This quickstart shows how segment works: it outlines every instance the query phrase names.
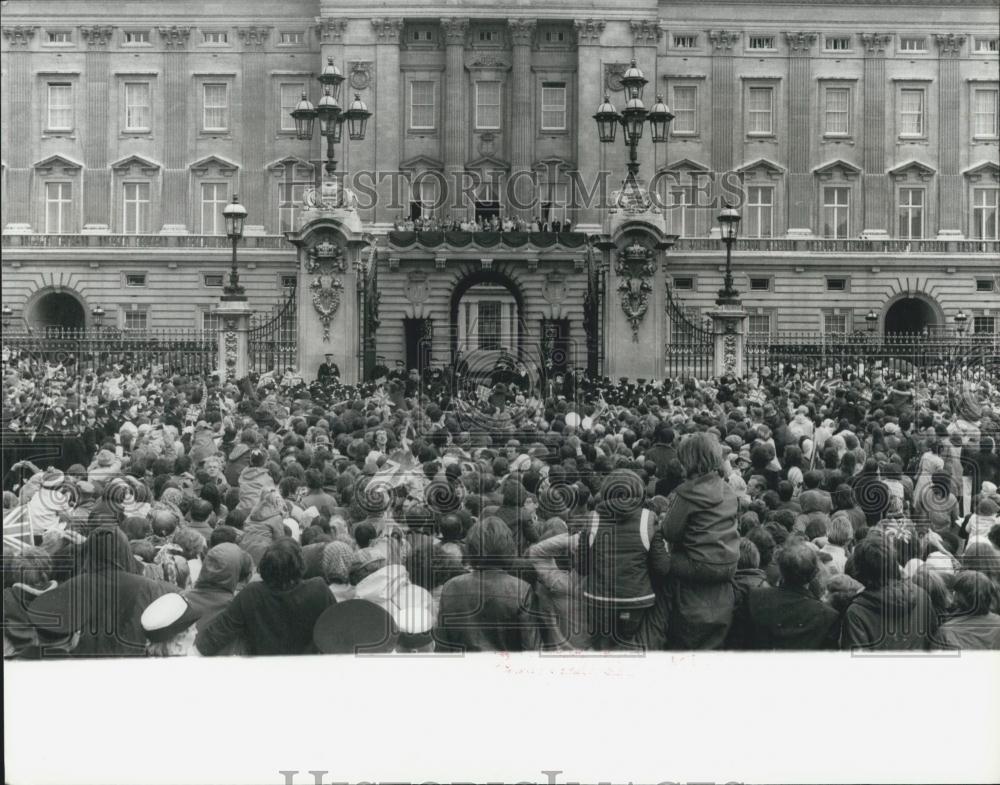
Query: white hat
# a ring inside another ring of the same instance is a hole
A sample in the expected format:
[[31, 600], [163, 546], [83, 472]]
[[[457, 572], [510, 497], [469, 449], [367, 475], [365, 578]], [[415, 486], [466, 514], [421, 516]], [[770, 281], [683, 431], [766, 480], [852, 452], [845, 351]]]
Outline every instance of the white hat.
[[152, 642], [160, 642], [168, 640], [186, 629], [199, 618], [199, 615], [180, 594], [171, 592], [163, 595], [154, 601], [143, 611], [140, 621], [148, 639]]

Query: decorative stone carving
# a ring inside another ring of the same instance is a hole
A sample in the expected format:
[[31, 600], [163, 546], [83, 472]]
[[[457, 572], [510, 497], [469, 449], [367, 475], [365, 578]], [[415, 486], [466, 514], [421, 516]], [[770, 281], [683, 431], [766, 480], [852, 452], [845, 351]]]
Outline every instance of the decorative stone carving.
[[604, 68], [604, 83], [606, 92], [617, 92], [623, 89], [621, 78], [630, 65], [629, 63], [605, 63]]
[[464, 45], [469, 27], [469, 18], [448, 17], [441, 19], [440, 23], [442, 31], [444, 35], [446, 45]]
[[340, 276], [347, 268], [342, 247], [326, 238], [314, 246], [309, 250], [306, 262], [306, 272], [314, 277], [309, 286], [310, 295], [314, 309], [318, 315], [323, 326], [323, 342], [330, 342], [330, 325], [340, 305], [344, 286]]
[[633, 333], [633, 341], [638, 343], [638, 333], [639, 327], [648, 309], [648, 301], [652, 288], [652, 280], [655, 273], [654, 255], [652, 250], [636, 241], [617, 253], [616, 272], [619, 279], [617, 287], [620, 298], [622, 310], [629, 322]]
[[315, 17], [316, 22], [315, 29], [321, 43], [328, 44], [341, 42], [347, 23], [347, 19], [339, 19], [320, 17]]
[[568, 292], [567, 278], [565, 274], [557, 272], [551, 272], [546, 275], [542, 289], [543, 298], [550, 304], [555, 305], [562, 304], [566, 299]]
[[83, 26], [80, 28], [81, 36], [87, 43], [89, 47], [100, 48], [107, 47], [112, 35], [113, 27], [105, 25], [92, 25], [90, 26]]
[[238, 359], [238, 337], [236, 331], [236, 320], [232, 318], [226, 318], [224, 321], [224, 355], [227, 374], [227, 378], [232, 379], [235, 375]]
[[352, 190], [341, 187], [336, 181], [324, 180], [319, 189], [311, 186], [305, 188], [303, 192], [303, 212], [314, 210], [322, 211], [345, 210], [355, 210], [357, 206], [357, 197]]
[[630, 24], [634, 45], [656, 45], [659, 41], [662, 35], [662, 30], [658, 20], [632, 20]]
[[737, 375], [737, 336], [735, 332], [735, 325], [730, 320], [726, 320], [726, 333], [723, 339], [723, 364], [725, 375]]
[[740, 33], [736, 31], [712, 30], [708, 32], [708, 37], [715, 50], [720, 50], [731, 51], [740, 38]]
[[941, 56], [946, 57], [956, 57], [960, 55], [967, 37], [967, 35], [950, 33], [948, 34], [936, 34], [935, 39], [940, 51]]
[[237, 28], [237, 32], [239, 37], [246, 47], [251, 48], [263, 48], [269, 41], [271, 26], [250, 26], [246, 27]]
[[784, 37], [790, 49], [794, 52], [808, 52], [816, 41], [818, 36], [817, 32], [785, 32]]
[[170, 27], [157, 27], [158, 31], [164, 44], [168, 48], [182, 48], [186, 46], [190, 35], [191, 27], [174, 25]]
[[514, 46], [530, 46], [533, 41], [533, 37], [537, 22], [535, 19], [521, 18], [512, 18], [507, 21], [511, 37]]
[[469, 69], [482, 69], [507, 70], [511, 67], [509, 63], [493, 54], [486, 53], [478, 55], [475, 60], [469, 63]]
[[863, 33], [859, 36], [867, 55], [884, 56], [887, 47], [892, 36], [887, 33]]
[[578, 43], [583, 44], [598, 44], [605, 27], [605, 21], [597, 19], [587, 19], [583, 20], [576, 20], [574, 24], [577, 32]]
[[426, 271], [411, 271], [408, 276], [405, 294], [408, 301], [416, 305], [421, 304], [427, 300], [430, 294], [429, 277]]
[[370, 20], [375, 32], [378, 43], [387, 44], [398, 44], [403, 26], [403, 20], [400, 18], [374, 18]]
[[12, 47], [27, 47], [37, 28], [36, 26], [26, 26], [18, 25], [16, 26], [3, 26], [2, 31], [4, 36], [8, 41]]
[[355, 90], [363, 90], [367, 88], [371, 85], [372, 79], [373, 61], [351, 61], [349, 65], [349, 80], [351, 87]]

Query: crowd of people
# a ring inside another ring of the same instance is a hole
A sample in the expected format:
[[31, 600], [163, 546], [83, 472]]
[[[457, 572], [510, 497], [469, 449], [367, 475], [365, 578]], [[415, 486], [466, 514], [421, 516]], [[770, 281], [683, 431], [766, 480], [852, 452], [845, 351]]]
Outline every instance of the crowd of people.
[[4, 657], [287, 655], [314, 653], [618, 650], [1000, 649], [1000, 387], [985, 374], [960, 384], [915, 378], [797, 373], [697, 380], [617, 380], [581, 375], [535, 389], [525, 376], [462, 388], [460, 374], [395, 371], [363, 385], [347, 386], [332, 372], [310, 383], [292, 374], [226, 382], [181, 376], [161, 367], [64, 368], [5, 348], [3, 357]]
[[560, 219], [556, 216], [549, 219], [542, 217], [527, 219], [517, 216], [512, 217], [495, 214], [486, 215], [478, 214], [473, 217], [454, 218], [449, 214], [440, 218], [434, 215], [400, 218], [393, 223], [396, 231], [420, 232], [449, 231], [478, 232], [533, 232], [558, 233], [572, 231], [572, 221], [568, 218]]

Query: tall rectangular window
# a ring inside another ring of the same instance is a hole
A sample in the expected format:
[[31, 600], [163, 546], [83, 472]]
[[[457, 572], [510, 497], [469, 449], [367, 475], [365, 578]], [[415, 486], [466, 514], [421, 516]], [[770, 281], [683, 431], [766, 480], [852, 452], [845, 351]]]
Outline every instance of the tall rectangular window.
[[541, 93], [541, 126], [543, 130], [566, 130], [566, 86], [562, 83], [543, 83]]
[[823, 236], [832, 239], [845, 239], [849, 238], [850, 226], [849, 214], [850, 208], [850, 187], [823, 187]]
[[845, 136], [850, 134], [850, 87], [827, 87], [825, 91], [825, 134], [832, 136]]
[[900, 101], [899, 112], [900, 136], [920, 137], [924, 135], [924, 89], [901, 89], [899, 96]]
[[279, 186], [278, 203], [278, 217], [279, 233], [289, 232], [294, 230], [297, 215], [302, 206], [305, 184], [293, 184], [286, 185], [282, 182]]
[[295, 121], [291, 114], [301, 100], [303, 92], [305, 91], [305, 85], [300, 82], [292, 83], [281, 83], [279, 88], [280, 96], [280, 131], [296, 131]]
[[673, 218], [675, 231], [682, 237], [694, 237], [703, 233], [702, 222], [699, 218], [700, 214], [705, 212], [699, 204], [699, 192], [697, 184], [688, 186], [681, 186], [672, 192], [672, 202], [673, 208], [669, 211]]
[[229, 200], [228, 184], [223, 183], [202, 183], [201, 188], [201, 233], [205, 235], [220, 235], [225, 233], [225, 225], [222, 211]]
[[745, 236], [749, 238], [768, 238], [773, 236], [773, 212], [774, 190], [771, 186], [749, 186], [747, 191]]
[[982, 240], [1000, 240], [998, 233], [998, 195], [1000, 195], [1000, 189], [992, 188], [977, 188], [973, 190], [972, 238]]
[[146, 82], [125, 82], [124, 87], [125, 119], [125, 131], [148, 131], [151, 127], [151, 115], [150, 84]]
[[556, 220], [565, 221], [568, 201], [568, 184], [564, 182], [559, 182], [552, 180], [544, 180], [539, 183], [539, 197], [541, 218], [543, 222], [551, 222]]
[[228, 83], [205, 83], [203, 87], [203, 131], [228, 131], [229, 107]]
[[123, 186], [123, 206], [124, 210], [123, 223], [123, 234], [141, 234], [150, 232], [150, 184], [146, 182], [126, 182]]
[[72, 83], [49, 83], [47, 87], [48, 101], [47, 129], [55, 131], [70, 131], [73, 127], [73, 96]]
[[924, 189], [918, 188], [901, 188], [899, 192], [899, 200], [898, 211], [899, 221], [898, 238], [903, 239], [922, 239], [923, 233]]
[[499, 129], [501, 116], [501, 83], [497, 81], [478, 81], [476, 85], [476, 109], [475, 113], [476, 127], [482, 129]]
[[678, 85], [673, 87], [673, 109], [675, 116], [670, 125], [673, 135], [697, 134], [697, 87], [692, 85]]
[[435, 128], [435, 83], [431, 81], [410, 81], [410, 129], [431, 130]]
[[748, 90], [747, 113], [747, 133], [753, 135], [772, 135], [772, 113], [773, 89], [769, 87], [752, 87]]
[[478, 303], [478, 330], [479, 348], [486, 350], [496, 350], [500, 348], [502, 321], [502, 303], [498, 301], [483, 300]]
[[72, 206], [72, 184], [68, 182], [50, 182], [45, 185], [46, 208], [45, 213], [45, 232], [49, 234], [68, 233], [74, 228], [71, 214]]
[[973, 130], [975, 138], [994, 138], [998, 136], [998, 91], [995, 87], [991, 89], [975, 89], [973, 96]]

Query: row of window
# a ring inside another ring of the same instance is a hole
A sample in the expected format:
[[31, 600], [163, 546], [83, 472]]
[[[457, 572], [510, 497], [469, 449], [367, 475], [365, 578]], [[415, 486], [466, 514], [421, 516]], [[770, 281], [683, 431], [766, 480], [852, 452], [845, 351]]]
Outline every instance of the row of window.
[[[823, 332], [827, 334], [842, 334], [850, 332], [855, 328], [856, 322], [853, 315], [846, 313], [827, 310], [822, 313]], [[762, 336], [771, 335], [774, 331], [775, 318], [773, 313], [764, 312], [749, 314], [747, 329], [750, 335]], [[991, 335], [996, 334], [998, 321], [997, 317], [991, 316], [977, 315], [970, 319], [972, 333], [976, 335]]]
[[[748, 278], [750, 292], [773, 291], [773, 279], [769, 276], [755, 276], [751, 274]], [[827, 276], [825, 283], [826, 292], [849, 292], [849, 278], [833, 276]], [[673, 289], [679, 291], [694, 291], [694, 278], [690, 276], [674, 276], [672, 280]], [[994, 278], [981, 278], [975, 280], [977, 293], [990, 293], [996, 290], [996, 284]]]
[[[123, 46], [148, 46], [152, 44], [151, 33], [150, 29], [132, 29], [121, 31], [121, 42]], [[228, 31], [214, 30], [200, 30], [201, 43], [208, 45], [227, 45], [231, 42]], [[65, 45], [74, 43], [73, 32], [69, 30], [48, 30], [46, 35], [45, 42], [51, 45]], [[287, 45], [300, 45], [306, 43], [306, 31], [299, 30], [289, 31], [279, 31], [279, 43]]]

